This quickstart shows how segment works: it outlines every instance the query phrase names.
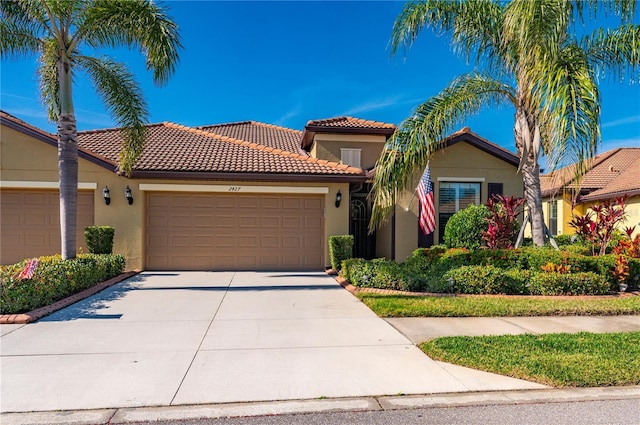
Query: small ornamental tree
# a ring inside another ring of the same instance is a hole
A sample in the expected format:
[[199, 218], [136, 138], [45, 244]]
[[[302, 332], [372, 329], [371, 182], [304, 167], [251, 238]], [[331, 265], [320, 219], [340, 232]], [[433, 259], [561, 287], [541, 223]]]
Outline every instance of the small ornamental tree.
[[573, 216], [570, 222], [570, 226], [576, 229], [576, 233], [584, 239], [590, 242], [592, 248], [592, 252], [595, 256], [595, 245], [599, 246], [599, 250], [598, 255], [604, 255], [608, 244], [611, 240], [618, 225], [625, 221], [627, 216], [625, 203], [627, 195], [615, 199], [614, 201], [606, 201], [600, 204], [592, 206], [586, 214], [581, 216], [577, 215]]
[[526, 201], [522, 198], [518, 198], [511, 196], [494, 195], [487, 202], [487, 206], [490, 212], [487, 218], [488, 225], [486, 231], [481, 234], [489, 249], [507, 249], [512, 247], [517, 233], [517, 216], [520, 212], [519, 207]]

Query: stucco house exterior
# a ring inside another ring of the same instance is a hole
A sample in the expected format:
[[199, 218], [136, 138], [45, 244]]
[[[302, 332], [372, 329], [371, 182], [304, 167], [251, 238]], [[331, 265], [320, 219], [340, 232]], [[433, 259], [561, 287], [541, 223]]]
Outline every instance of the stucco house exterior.
[[575, 179], [573, 166], [566, 167], [549, 174], [541, 176], [541, 185], [546, 223], [552, 234], [574, 234], [575, 230], [569, 224], [573, 215], [584, 215], [595, 204], [627, 195], [626, 205], [627, 221], [623, 223], [623, 227], [630, 227], [637, 226], [633, 235], [640, 234], [640, 148], [617, 148], [605, 152], [594, 157], [578, 186]]
[[[439, 242], [448, 216], [471, 203], [485, 202], [492, 193], [522, 196], [522, 180], [516, 173], [517, 157], [465, 128], [446, 139], [446, 146], [430, 162], [439, 225], [433, 235], [425, 239], [418, 229], [418, 203], [409, 192], [399, 195], [394, 217], [374, 232], [369, 232], [370, 202], [368, 197], [374, 165], [396, 127], [392, 124], [347, 117], [309, 121], [302, 131], [251, 121], [204, 126], [194, 128], [167, 122], [147, 125], [148, 137], [144, 151], [129, 177], [116, 173], [116, 163], [122, 139], [119, 128], [79, 132], [78, 245], [85, 250], [82, 229], [88, 225], [107, 225], [115, 227], [114, 252], [126, 255], [128, 269], [169, 270], [320, 270], [329, 264], [328, 239], [331, 235], [355, 234], [357, 256], [404, 260], [415, 248]], [[1, 230], [0, 263], [7, 264], [29, 257], [60, 252], [57, 155], [56, 137], [4, 112], [0, 112], [0, 222]], [[124, 196], [128, 189], [132, 203]]]

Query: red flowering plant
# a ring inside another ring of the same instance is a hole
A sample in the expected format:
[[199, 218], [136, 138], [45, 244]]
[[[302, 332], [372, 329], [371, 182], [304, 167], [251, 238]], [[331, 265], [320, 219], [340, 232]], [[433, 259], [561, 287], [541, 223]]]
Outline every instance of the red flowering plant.
[[617, 226], [625, 220], [627, 215], [625, 203], [627, 196], [625, 195], [612, 201], [608, 200], [599, 204], [592, 206], [584, 216], [574, 215], [569, 223], [583, 239], [591, 242], [592, 252], [595, 256], [595, 246], [599, 247], [598, 255], [605, 255], [607, 246], [613, 237]]
[[482, 232], [482, 236], [489, 249], [505, 249], [512, 248], [515, 237], [517, 234], [517, 215], [521, 212], [519, 207], [526, 201], [522, 198], [511, 196], [493, 195], [487, 202], [487, 207], [491, 210], [487, 219], [488, 225], [487, 231]]

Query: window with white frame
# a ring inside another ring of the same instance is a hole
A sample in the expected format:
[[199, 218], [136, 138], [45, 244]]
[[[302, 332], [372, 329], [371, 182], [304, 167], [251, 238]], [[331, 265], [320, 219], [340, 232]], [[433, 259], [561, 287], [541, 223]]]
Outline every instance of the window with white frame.
[[344, 164], [360, 168], [361, 166], [361, 149], [345, 148], [341, 148], [341, 163]]
[[444, 242], [444, 229], [450, 217], [460, 210], [467, 208], [471, 204], [480, 205], [480, 198], [481, 182], [449, 182], [443, 181], [439, 183], [438, 210], [438, 222], [440, 243]]

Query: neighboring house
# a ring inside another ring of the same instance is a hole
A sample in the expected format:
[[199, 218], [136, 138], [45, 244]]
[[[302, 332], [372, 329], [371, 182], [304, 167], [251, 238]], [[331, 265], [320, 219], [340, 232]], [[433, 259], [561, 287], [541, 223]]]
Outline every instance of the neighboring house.
[[581, 215], [586, 214], [590, 207], [603, 201], [612, 200], [625, 194], [629, 197], [626, 201], [627, 221], [623, 223], [623, 227], [631, 227], [636, 226], [635, 234], [640, 233], [640, 148], [616, 148], [596, 156], [590, 163], [578, 187], [574, 175], [574, 166], [569, 166], [546, 175], [541, 176], [541, 185], [546, 222], [552, 234], [574, 234], [575, 230], [569, 224], [574, 214]]
[[[128, 269], [167, 270], [319, 270], [329, 264], [328, 239], [331, 235], [355, 234], [357, 256], [405, 259], [416, 248], [433, 242], [421, 236], [418, 227], [418, 202], [408, 192], [399, 197], [395, 216], [381, 228], [369, 234], [370, 200], [367, 196], [375, 163], [395, 129], [395, 125], [347, 117], [309, 121], [303, 132], [251, 121], [191, 128], [171, 123], [147, 125], [148, 141], [129, 178], [115, 173], [122, 137], [119, 128], [80, 132], [78, 138], [79, 152], [78, 245], [86, 251], [82, 229], [87, 225], [107, 225], [115, 227], [114, 252], [125, 254]], [[60, 252], [57, 155], [56, 137], [3, 112], [0, 116], [0, 175], [1, 229], [0, 264], [11, 263], [30, 257]], [[448, 216], [471, 203], [485, 202], [491, 192], [522, 196], [522, 182], [516, 171], [518, 160], [512, 153], [464, 129], [447, 138], [447, 146], [430, 161], [439, 223], [434, 236], [438, 242]], [[130, 189], [134, 203], [128, 204], [124, 190]], [[110, 204], [103, 197], [108, 188]]]

